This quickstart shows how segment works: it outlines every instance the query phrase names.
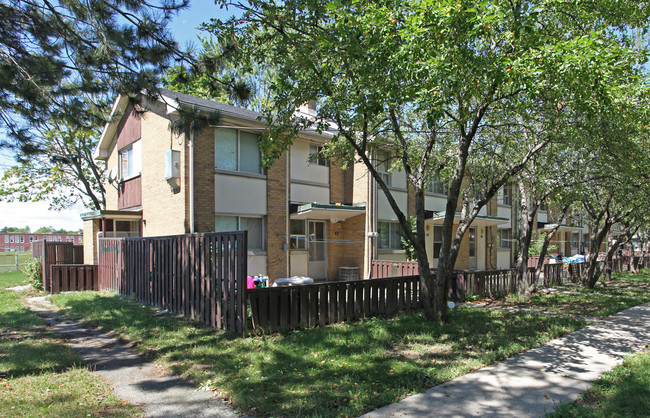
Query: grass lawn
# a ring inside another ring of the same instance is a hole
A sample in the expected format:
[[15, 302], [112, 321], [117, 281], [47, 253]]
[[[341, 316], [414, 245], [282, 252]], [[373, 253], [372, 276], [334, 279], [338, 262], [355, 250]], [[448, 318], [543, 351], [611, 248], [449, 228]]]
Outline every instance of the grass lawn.
[[646, 351], [627, 358], [624, 363], [618, 366], [595, 382], [592, 387], [575, 402], [560, 406], [554, 413], [546, 416], [553, 417], [634, 417], [650, 416], [650, 352]]
[[94, 416], [107, 415], [128, 416], [141, 415], [141, 408], [125, 404], [111, 393], [110, 384], [80, 365], [79, 359], [72, 349], [66, 347], [58, 337], [46, 329], [45, 324], [39, 316], [25, 308], [21, 298], [25, 296], [5, 289], [26, 282], [22, 273], [0, 273], [0, 416]]
[[582, 327], [586, 323], [566, 318], [554, 318], [461, 307], [451, 312], [451, 323], [442, 325], [428, 322], [421, 313], [403, 314], [391, 319], [367, 319], [357, 323], [243, 338], [169, 315], [153, 316], [153, 309], [108, 293], [81, 292], [55, 295], [53, 302], [63, 308], [66, 315], [92, 325], [119, 332], [152, 358], [162, 362], [173, 371], [195, 382], [203, 388], [219, 389], [219, 394], [242, 412], [267, 415], [354, 416], [390, 404], [412, 394], [501, 360]]
[[28, 262], [33, 258], [31, 249], [30, 251], [14, 253], [4, 252], [0, 253], [0, 274], [9, 272], [16, 271], [15, 264], [16, 260], [15, 258], [17, 253], [18, 257], [18, 271]]
[[606, 317], [631, 307], [650, 302], [650, 295], [646, 298], [633, 298], [621, 296], [616, 296], [604, 295], [591, 292], [586, 292], [583, 294], [535, 294], [528, 301], [521, 300], [515, 295], [509, 296], [503, 300], [492, 300], [488, 299], [478, 300], [479, 303], [487, 303], [493, 306], [502, 307], [517, 307], [529, 309], [573, 315], [597, 317]]
[[634, 274], [627, 272], [620, 273], [612, 275], [612, 280], [605, 284], [600, 280], [593, 289], [587, 289], [575, 286], [557, 286], [566, 290], [588, 293], [609, 294], [607, 295], [621, 296], [644, 297], [650, 298], [650, 270], [642, 270], [641, 272]]

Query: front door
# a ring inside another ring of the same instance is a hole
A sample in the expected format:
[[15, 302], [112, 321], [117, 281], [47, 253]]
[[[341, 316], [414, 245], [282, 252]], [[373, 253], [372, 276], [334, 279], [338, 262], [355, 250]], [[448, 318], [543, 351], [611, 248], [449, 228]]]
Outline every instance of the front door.
[[476, 235], [476, 228], [472, 227], [473, 228], [469, 228], [469, 270], [476, 270], [477, 266]]
[[308, 270], [309, 276], [315, 279], [327, 279], [327, 245], [325, 241], [326, 233], [326, 223], [322, 221], [309, 221], [309, 236], [308, 240], [309, 250], [309, 255]]

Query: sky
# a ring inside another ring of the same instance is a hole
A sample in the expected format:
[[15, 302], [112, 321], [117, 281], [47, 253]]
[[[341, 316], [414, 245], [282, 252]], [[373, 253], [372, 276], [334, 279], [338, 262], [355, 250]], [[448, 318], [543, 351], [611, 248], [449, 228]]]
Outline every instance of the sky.
[[[32, 231], [44, 226], [75, 231], [81, 229], [83, 224], [79, 214], [89, 210], [80, 205], [60, 212], [50, 211], [47, 202], [24, 203], [16, 202], [11, 203], [0, 201], [0, 228], [5, 226], [22, 227], [29, 226]], [[232, 14], [232, 9], [228, 11], [215, 5], [213, 0], [192, 0], [190, 8], [181, 12], [170, 24], [170, 29], [181, 46], [185, 46], [189, 41], [197, 48], [200, 44], [198, 38], [199, 32], [196, 28], [202, 23], [214, 17], [224, 19]], [[14, 161], [11, 155], [6, 152], [0, 151], [0, 178], [8, 167], [14, 165]]]

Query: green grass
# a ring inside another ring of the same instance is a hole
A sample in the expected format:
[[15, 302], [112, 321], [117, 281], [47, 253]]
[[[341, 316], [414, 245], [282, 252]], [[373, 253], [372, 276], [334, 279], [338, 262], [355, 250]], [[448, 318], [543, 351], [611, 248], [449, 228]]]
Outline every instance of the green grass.
[[73, 350], [64, 345], [62, 340], [55, 334], [47, 330], [44, 322], [39, 316], [25, 307], [22, 299], [25, 294], [7, 290], [5, 288], [26, 282], [24, 278], [14, 273], [2, 273], [0, 277], [0, 416], [96, 416], [104, 414], [127, 415], [140, 415], [141, 408], [125, 404], [111, 393], [110, 386], [101, 378], [80, 365], [80, 360]]
[[153, 309], [108, 293], [81, 292], [55, 295], [53, 302], [63, 308], [68, 316], [105, 329], [115, 330], [136, 343], [139, 350], [164, 363], [173, 371], [204, 387], [215, 388], [235, 407], [248, 413], [293, 416], [355, 416], [400, 400], [409, 395], [504, 359], [584, 326], [584, 322], [563, 318], [553, 318], [468, 308], [458, 308], [451, 312], [451, 322], [447, 324], [430, 323], [420, 313], [400, 315], [392, 319], [369, 319], [356, 323], [242, 338], [172, 316], [153, 316]]
[[4, 288], [27, 284], [29, 283], [29, 280], [25, 277], [23, 273], [19, 271], [12, 271], [14, 272], [0, 273], [0, 289], [4, 289]]
[[0, 274], [14, 271], [13, 272], [17, 271], [15, 267], [15, 257], [18, 253], [18, 270], [32, 258], [33, 258], [31, 249], [30, 251], [14, 253], [6, 253], [4, 252], [0, 253]]
[[479, 302], [488, 302], [494, 306], [503, 307], [517, 307], [529, 309], [573, 315], [597, 317], [605, 317], [629, 308], [645, 303], [650, 302], [650, 297], [646, 298], [633, 298], [621, 296], [614, 296], [591, 293], [580, 294], [535, 294], [528, 300], [521, 300], [515, 295], [508, 296], [505, 300], [489, 301], [483, 300]]
[[574, 403], [560, 406], [554, 413], [546, 416], [553, 417], [634, 417], [650, 416], [650, 352], [646, 351], [627, 358], [622, 364], [603, 376], [593, 384], [591, 388]]

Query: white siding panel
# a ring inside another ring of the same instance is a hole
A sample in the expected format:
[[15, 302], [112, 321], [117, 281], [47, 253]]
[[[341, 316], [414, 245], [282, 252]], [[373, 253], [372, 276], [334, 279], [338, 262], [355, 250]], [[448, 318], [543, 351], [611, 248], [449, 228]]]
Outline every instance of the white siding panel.
[[425, 195], [425, 210], [436, 211], [446, 211], [446, 197], [438, 196], [433, 196]]
[[[267, 275], [266, 265], [267, 267], [267, 256], [263, 255], [249, 255], [247, 264], [248, 276], [263, 275]], [[275, 277], [270, 279], [276, 279]]]
[[511, 207], [499, 206], [498, 205], [497, 212], [497, 216], [505, 218], [510, 219], [511, 217], [512, 210]]
[[[378, 195], [378, 220], [397, 220], [397, 217], [394, 212], [383, 192], [384, 191], [379, 190]], [[408, 197], [406, 192], [402, 192], [392, 191], [392, 194], [401, 211], [407, 216]]]
[[225, 175], [215, 175], [215, 213], [236, 214], [265, 215], [267, 210], [266, 187], [266, 180], [246, 177]]
[[[327, 184], [329, 183], [329, 168], [327, 167], [309, 163], [308, 161], [310, 154], [310, 143], [306, 141], [296, 140], [291, 148], [290, 159], [291, 179], [296, 180]], [[297, 200], [299, 199], [292, 198], [292, 200]]]
[[308, 276], [308, 258], [309, 254], [308, 251], [290, 251], [290, 262], [291, 270], [289, 276]]
[[303, 202], [327, 204], [330, 204], [329, 193], [329, 187], [324, 187], [309, 185], [291, 183], [291, 202]]

